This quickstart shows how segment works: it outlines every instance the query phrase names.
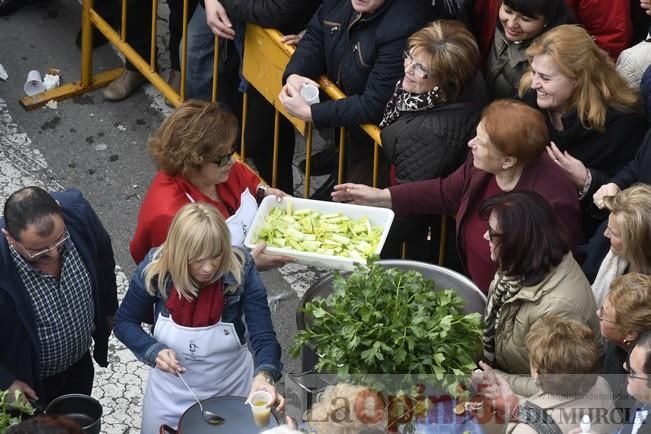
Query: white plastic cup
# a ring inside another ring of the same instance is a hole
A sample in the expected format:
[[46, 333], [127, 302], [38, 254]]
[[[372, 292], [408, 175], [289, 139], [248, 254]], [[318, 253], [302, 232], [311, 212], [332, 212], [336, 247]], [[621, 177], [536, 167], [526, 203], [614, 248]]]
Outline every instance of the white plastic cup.
[[300, 94], [308, 105], [311, 105], [320, 102], [319, 95], [319, 90], [317, 86], [308, 83], [304, 83], [301, 87]]
[[26, 95], [31, 96], [44, 92], [45, 88], [42, 81], [42, 76], [38, 70], [31, 70], [28, 74], [27, 79], [24, 86], [24, 91]]
[[259, 427], [264, 427], [269, 424], [271, 412], [270, 406], [272, 403], [272, 397], [270, 393], [265, 391], [256, 391], [250, 396], [249, 401], [253, 415], [255, 424]]

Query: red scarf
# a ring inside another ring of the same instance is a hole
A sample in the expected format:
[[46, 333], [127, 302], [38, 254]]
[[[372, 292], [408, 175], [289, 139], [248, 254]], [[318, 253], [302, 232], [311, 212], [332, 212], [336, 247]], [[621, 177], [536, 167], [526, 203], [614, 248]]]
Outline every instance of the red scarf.
[[223, 279], [219, 279], [218, 281], [206, 287], [200, 289], [198, 296], [189, 301], [183, 297], [180, 297], [174, 288], [170, 291], [170, 295], [166, 303], [166, 307], [169, 311], [174, 322], [179, 325], [189, 327], [202, 327], [216, 324], [221, 318], [224, 306]]

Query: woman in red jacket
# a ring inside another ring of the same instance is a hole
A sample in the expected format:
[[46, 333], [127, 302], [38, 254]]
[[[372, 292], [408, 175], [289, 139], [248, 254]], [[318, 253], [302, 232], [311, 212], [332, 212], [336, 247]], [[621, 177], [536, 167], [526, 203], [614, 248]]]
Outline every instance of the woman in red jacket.
[[364, 185], [347, 183], [336, 186], [332, 196], [335, 201], [393, 208], [397, 216], [446, 214], [456, 217], [457, 247], [461, 258], [472, 279], [482, 291], [487, 291], [496, 269], [483, 236], [486, 230], [486, 223], [479, 214], [479, 207], [484, 200], [504, 192], [522, 190], [535, 191], [546, 199], [573, 236], [571, 245], [575, 247], [582, 237], [579, 202], [575, 189], [571, 182], [544, 152], [549, 140], [549, 134], [541, 113], [521, 102], [510, 100], [498, 100], [487, 107], [477, 128], [477, 134], [468, 144], [472, 152], [463, 165], [448, 177], [403, 184], [384, 189], [377, 189]]
[[[188, 203], [205, 202], [214, 205], [223, 215], [231, 232], [231, 243], [241, 247], [258, 207], [257, 200], [269, 195], [284, 196], [282, 191], [266, 186], [255, 173], [244, 164], [233, 158], [233, 147], [238, 137], [238, 126], [236, 118], [213, 103], [191, 100], [185, 102], [169, 117], [162, 124], [149, 140], [149, 150], [159, 170], [144, 198], [139, 212], [136, 230], [130, 245], [130, 251], [135, 262], [140, 263], [152, 247], [159, 247], [166, 238], [169, 227], [178, 210]], [[282, 256], [264, 254], [263, 244], [251, 252], [259, 270], [282, 266], [292, 259]]]

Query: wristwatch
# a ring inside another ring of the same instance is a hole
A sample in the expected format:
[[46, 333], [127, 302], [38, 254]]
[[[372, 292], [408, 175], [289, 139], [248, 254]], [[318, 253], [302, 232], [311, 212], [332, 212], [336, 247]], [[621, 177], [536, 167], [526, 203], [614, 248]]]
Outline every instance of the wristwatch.
[[256, 377], [260, 376], [264, 378], [265, 381], [272, 385], [275, 385], [275, 381], [272, 375], [267, 371], [260, 371], [256, 373], [255, 376]]

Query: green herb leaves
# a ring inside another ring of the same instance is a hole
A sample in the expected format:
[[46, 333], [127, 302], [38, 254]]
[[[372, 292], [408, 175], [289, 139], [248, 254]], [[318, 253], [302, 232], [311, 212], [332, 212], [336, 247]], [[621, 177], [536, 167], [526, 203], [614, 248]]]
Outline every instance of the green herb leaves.
[[29, 404], [22, 391], [16, 390], [13, 394], [6, 390], [0, 390], [0, 433], [4, 433], [12, 426], [21, 422], [21, 416], [34, 415], [34, 408]]
[[307, 304], [305, 310], [308, 327], [297, 334], [292, 352], [296, 357], [304, 344], [312, 347], [319, 356], [317, 370], [324, 373], [349, 374], [416, 374], [430, 376], [443, 384], [450, 385], [444, 378], [447, 374], [456, 376], [469, 374], [475, 367], [475, 360], [481, 349], [482, 326], [479, 314], [465, 314], [463, 308], [464, 302], [453, 289], [434, 289], [434, 283], [414, 271], [406, 272], [372, 263], [371, 268], [359, 267], [351, 274], [346, 276], [336, 275], [333, 284], [333, 293], [326, 299], [317, 299]]

